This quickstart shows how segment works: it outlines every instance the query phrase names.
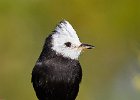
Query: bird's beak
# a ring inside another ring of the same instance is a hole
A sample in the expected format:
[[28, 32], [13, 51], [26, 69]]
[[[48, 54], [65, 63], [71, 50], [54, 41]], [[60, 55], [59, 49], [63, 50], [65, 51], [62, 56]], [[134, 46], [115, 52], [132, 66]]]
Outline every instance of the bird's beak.
[[83, 50], [86, 49], [92, 49], [96, 47], [88, 44], [83, 43], [78, 47]]

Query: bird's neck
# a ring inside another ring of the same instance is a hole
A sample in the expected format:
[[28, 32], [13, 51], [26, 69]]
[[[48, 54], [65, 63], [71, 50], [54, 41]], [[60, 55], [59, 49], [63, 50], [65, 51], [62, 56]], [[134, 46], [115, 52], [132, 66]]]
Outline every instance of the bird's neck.
[[40, 62], [41, 61], [44, 61], [48, 59], [52, 58], [56, 55], [55, 54], [51, 49], [47, 48], [43, 48], [43, 49], [39, 57]]
[[69, 59], [69, 61], [78, 61], [73, 59], [67, 58], [69, 57], [64, 57], [60, 54], [56, 53], [57, 52], [47, 47], [44, 47], [39, 57], [38, 61], [41, 62], [55, 58], [60, 60], [64, 59], [68, 60]]

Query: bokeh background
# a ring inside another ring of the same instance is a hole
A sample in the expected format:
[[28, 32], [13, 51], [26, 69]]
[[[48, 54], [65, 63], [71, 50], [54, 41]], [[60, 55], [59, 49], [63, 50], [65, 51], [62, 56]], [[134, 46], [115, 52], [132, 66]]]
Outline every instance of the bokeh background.
[[93, 50], [86, 51], [81, 55], [80, 60], [83, 70], [83, 78], [82, 82], [80, 86], [80, 91], [77, 100], [140, 100], [140, 0], [0, 0], [0, 100], [37, 100], [31, 82], [31, 72], [38, 57], [42, 49], [43, 44], [45, 39], [48, 35], [53, 30], [57, 23], [63, 19], [67, 20], [72, 24], [80, 38], [81, 41], [95, 45], [97, 47]]

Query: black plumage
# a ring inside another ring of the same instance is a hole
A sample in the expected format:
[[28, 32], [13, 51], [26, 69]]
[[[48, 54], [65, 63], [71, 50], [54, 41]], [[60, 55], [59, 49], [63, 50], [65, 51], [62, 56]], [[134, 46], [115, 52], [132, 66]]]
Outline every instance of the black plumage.
[[80, 64], [78, 60], [80, 53], [83, 49], [92, 49], [94, 46], [86, 44], [82, 44], [79, 39], [75, 31], [72, 27], [67, 21], [63, 20], [58, 24], [52, 34], [47, 37], [41, 53], [33, 69], [32, 74], [32, 83], [37, 96], [39, 100], [75, 100], [79, 90], [79, 85], [81, 81], [82, 77], [82, 70]]
[[80, 64], [78, 60], [74, 60], [63, 56], [56, 53], [57, 52], [51, 49], [52, 44], [51, 39], [52, 41], [51, 34], [46, 40], [42, 51], [40, 56], [37, 61], [35, 67], [33, 68], [32, 75], [32, 81], [34, 89], [39, 100], [75, 100], [79, 90], [79, 84], [81, 80], [82, 76], [82, 70]]

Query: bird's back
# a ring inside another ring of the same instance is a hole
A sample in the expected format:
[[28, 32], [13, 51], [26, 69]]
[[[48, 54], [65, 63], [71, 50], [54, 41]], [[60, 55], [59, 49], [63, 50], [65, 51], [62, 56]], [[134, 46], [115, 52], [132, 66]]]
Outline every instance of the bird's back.
[[32, 80], [33, 86], [36, 92], [36, 94], [39, 100], [75, 100], [75, 99], [77, 95], [79, 90], [79, 86], [82, 76], [82, 70], [78, 60], [72, 60], [68, 58], [65, 58], [60, 56], [56, 56], [50, 59], [47, 59], [43, 61], [40, 61], [38, 60], [32, 72]]

